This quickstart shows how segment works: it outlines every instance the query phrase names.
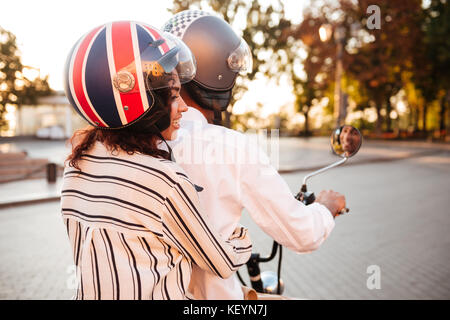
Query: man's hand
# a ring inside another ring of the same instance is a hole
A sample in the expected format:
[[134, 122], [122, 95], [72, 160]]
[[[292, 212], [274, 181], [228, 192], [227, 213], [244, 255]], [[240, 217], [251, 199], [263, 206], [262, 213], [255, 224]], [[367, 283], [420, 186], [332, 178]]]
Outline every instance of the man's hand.
[[316, 202], [317, 202], [327, 207], [330, 212], [332, 213], [333, 217], [336, 217], [346, 205], [345, 197], [337, 192], [330, 190], [326, 191], [324, 190], [319, 193], [319, 194], [316, 198]]

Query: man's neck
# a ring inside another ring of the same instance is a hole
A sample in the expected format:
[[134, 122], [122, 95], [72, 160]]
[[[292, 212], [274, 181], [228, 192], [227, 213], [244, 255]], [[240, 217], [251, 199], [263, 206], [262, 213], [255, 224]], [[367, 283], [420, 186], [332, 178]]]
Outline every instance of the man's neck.
[[201, 112], [206, 119], [208, 123], [212, 124], [214, 121], [214, 113], [213, 111], [202, 108], [196, 104], [191, 105], [189, 106], [192, 107], [196, 109]]
[[214, 111], [206, 109], [205, 109], [200, 106], [192, 99], [190, 97], [187, 93], [183, 92], [183, 90], [182, 88], [181, 94], [183, 99], [188, 106], [196, 109], [201, 112], [206, 119], [208, 123], [212, 124], [213, 122], [214, 124]]

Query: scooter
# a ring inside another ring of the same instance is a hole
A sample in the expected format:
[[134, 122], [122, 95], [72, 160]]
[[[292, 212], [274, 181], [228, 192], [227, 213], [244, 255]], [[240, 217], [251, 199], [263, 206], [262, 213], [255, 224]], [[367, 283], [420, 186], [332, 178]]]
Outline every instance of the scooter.
[[[283, 247], [274, 240], [270, 255], [265, 257], [261, 256], [260, 253], [252, 253], [250, 259], [246, 264], [252, 288], [257, 292], [264, 293], [282, 295], [285, 286], [281, 276], [282, 252]], [[352, 126], [348, 125], [344, 125], [332, 131], [331, 138], [331, 149], [334, 154], [342, 158], [338, 161], [313, 172], [304, 177], [302, 186], [300, 192], [294, 197], [298, 200], [302, 202], [306, 205], [313, 203], [316, 199], [314, 193], [308, 191], [306, 183], [310, 178], [343, 164], [351, 157], [355, 155], [360, 149], [362, 142], [362, 136], [359, 130]], [[273, 260], [279, 252], [277, 272], [267, 271], [261, 272], [259, 264]], [[237, 275], [243, 286], [247, 286], [238, 271]], [[344, 208], [339, 214], [344, 214], [349, 212], [349, 208]]]

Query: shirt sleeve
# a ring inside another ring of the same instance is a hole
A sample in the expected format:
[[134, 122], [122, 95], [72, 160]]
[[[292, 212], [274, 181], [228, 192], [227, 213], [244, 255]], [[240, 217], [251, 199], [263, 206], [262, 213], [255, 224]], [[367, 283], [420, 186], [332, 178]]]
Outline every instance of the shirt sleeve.
[[212, 224], [208, 220], [207, 215], [203, 214], [199, 203], [198, 196], [193, 185], [186, 179], [180, 179], [181, 181], [173, 187], [165, 202], [167, 213], [162, 217], [164, 233], [168, 240], [202, 269], [210, 271], [223, 278], [227, 278], [231, 275], [250, 258], [252, 247], [250, 237], [246, 228], [241, 227], [237, 227], [231, 236], [226, 240], [212, 228]]
[[335, 223], [332, 215], [326, 207], [316, 202], [307, 206], [295, 198], [287, 184], [271, 164], [266, 154], [258, 148], [252, 146], [245, 149], [245, 153], [258, 152], [258, 161], [251, 163], [244, 161], [240, 168], [240, 183], [242, 204], [248, 211], [252, 218], [262, 230], [279, 243], [298, 253], [316, 250], [328, 236], [334, 227]]

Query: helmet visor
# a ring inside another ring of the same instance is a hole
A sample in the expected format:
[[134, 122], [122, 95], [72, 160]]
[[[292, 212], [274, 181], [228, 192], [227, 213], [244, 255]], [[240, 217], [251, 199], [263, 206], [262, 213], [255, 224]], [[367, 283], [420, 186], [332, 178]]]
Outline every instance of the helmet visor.
[[188, 47], [179, 39], [166, 32], [161, 36], [165, 39], [160, 39], [154, 42], [162, 54], [158, 59], [152, 58], [152, 54], [147, 54], [146, 51], [151, 49], [150, 47], [142, 53], [141, 57], [142, 67], [148, 90], [152, 90], [171, 86], [172, 81], [174, 77], [178, 77], [181, 85], [193, 79], [196, 73], [196, 65], [194, 57]]
[[116, 88], [123, 93], [135, 93], [140, 90], [136, 83], [140, 76], [148, 90], [153, 90], [162, 88], [173, 87], [174, 80], [182, 84], [191, 81], [194, 77], [196, 73], [196, 64], [195, 59], [187, 46], [179, 39], [168, 33], [164, 32], [160, 38], [150, 43], [139, 55], [140, 65], [140, 69], [135, 62], [117, 72], [114, 82]]
[[252, 68], [253, 64], [252, 55], [249, 47], [245, 40], [241, 38], [240, 44], [229, 56], [227, 60], [229, 68], [233, 71], [242, 74], [246, 74], [252, 72]]

